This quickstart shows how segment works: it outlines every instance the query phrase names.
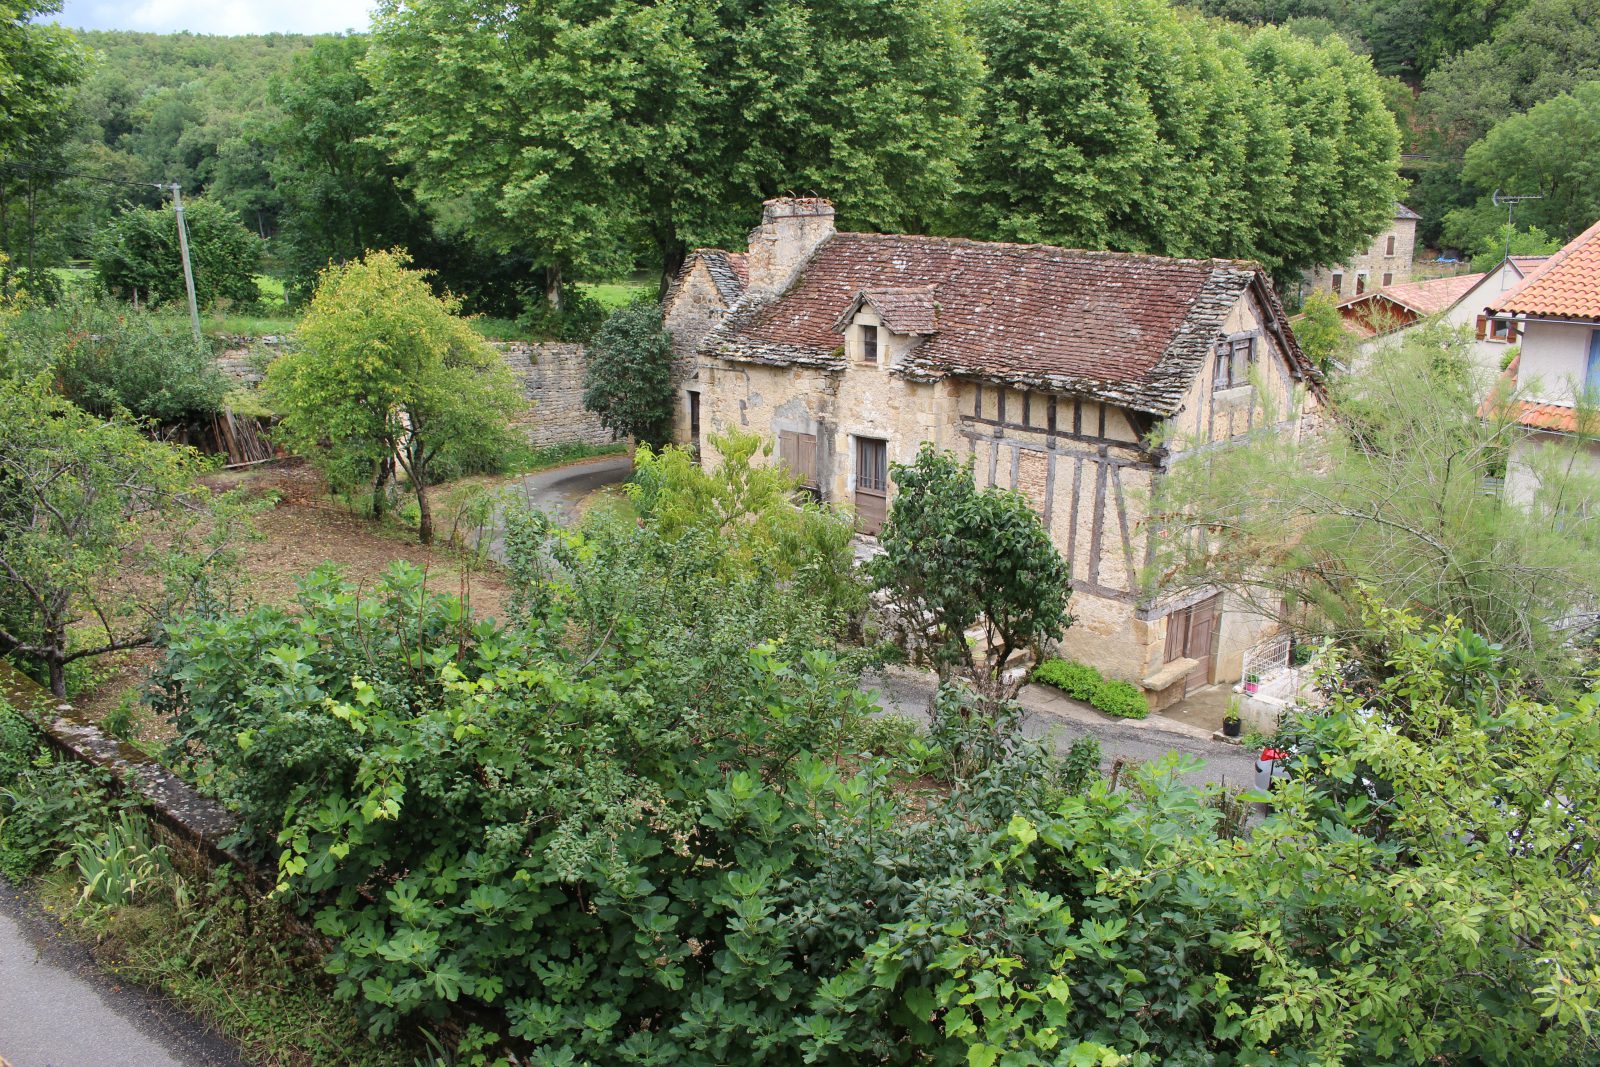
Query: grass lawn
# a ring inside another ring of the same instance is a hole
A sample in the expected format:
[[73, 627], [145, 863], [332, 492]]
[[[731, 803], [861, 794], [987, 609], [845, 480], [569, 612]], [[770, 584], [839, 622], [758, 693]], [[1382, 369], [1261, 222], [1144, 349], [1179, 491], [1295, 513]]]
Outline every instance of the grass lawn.
[[607, 309], [612, 309], [624, 306], [643, 296], [649, 295], [655, 291], [655, 286], [649, 283], [628, 280], [596, 283], [578, 283], [577, 287]]

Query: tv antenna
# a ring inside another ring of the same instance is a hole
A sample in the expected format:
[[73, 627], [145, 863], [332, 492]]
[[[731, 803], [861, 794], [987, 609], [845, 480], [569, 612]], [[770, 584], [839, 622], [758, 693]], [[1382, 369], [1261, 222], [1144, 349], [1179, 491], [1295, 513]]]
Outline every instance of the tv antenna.
[[1505, 259], [1509, 259], [1511, 255], [1511, 245], [1514, 228], [1513, 218], [1515, 206], [1523, 201], [1543, 199], [1543, 195], [1518, 195], [1514, 196], [1502, 195], [1498, 187], [1491, 196], [1492, 203], [1496, 206], [1506, 205], [1508, 213]]

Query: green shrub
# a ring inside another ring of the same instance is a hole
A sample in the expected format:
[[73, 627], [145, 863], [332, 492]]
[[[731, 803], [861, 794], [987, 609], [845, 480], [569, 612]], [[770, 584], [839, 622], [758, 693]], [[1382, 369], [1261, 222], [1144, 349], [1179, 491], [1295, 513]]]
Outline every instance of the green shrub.
[[1038, 665], [1033, 676], [1034, 680], [1053, 686], [1074, 699], [1091, 703], [1103, 679], [1099, 671], [1090, 666], [1060, 659], [1049, 659]]
[[1139, 687], [1125, 681], [1106, 679], [1097, 687], [1090, 702], [1096, 709], [1114, 717], [1143, 719], [1149, 714], [1148, 699]]
[[1074, 699], [1087, 703], [1106, 714], [1122, 718], [1144, 718], [1149, 714], [1148, 702], [1142, 690], [1128, 682], [1104, 678], [1098, 670], [1091, 666], [1061, 659], [1048, 659], [1034, 670], [1033, 679], [1055, 687]]

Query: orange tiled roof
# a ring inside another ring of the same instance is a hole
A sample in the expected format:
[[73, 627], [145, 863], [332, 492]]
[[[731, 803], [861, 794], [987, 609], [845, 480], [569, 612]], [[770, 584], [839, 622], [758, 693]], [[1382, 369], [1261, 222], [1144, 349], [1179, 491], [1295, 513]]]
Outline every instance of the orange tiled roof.
[[[1521, 425], [1533, 429], [1572, 434], [1578, 430], [1578, 411], [1571, 405], [1504, 399], [1516, 387], [1520, 365], [1520, 354], [1514, 358], [1501, 375], [1496, 386], [1480, 405], [1479, 416], [1486, 419], [1496, 415], [1509, 418]], [[1591, 413], [1586, 422], [1593, 423], [1597, 417]], [[1593, 425], [1585, 428], [1594, 433]]]
[[1552, 256], [1520, 285], [1510, 290], [1489, 306], [1489, 310], [1538, 318], [1577, 319], [1600, 322], [1600, 238], [1600, 222], [1598, 221]]

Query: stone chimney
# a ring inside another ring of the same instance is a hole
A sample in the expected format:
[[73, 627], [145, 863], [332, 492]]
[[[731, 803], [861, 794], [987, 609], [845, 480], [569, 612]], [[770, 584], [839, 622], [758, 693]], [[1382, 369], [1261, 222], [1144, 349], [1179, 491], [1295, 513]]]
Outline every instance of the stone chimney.
[[835, 233], [834, 222], [835, 211], [831, 202], [821, 198], [785, 198], [770, 199], [764, 202], [762, 224], [749, 233], [748, 292], [771, 295], [782, 290], [793, 277], [797, 269], [820, 244]]

